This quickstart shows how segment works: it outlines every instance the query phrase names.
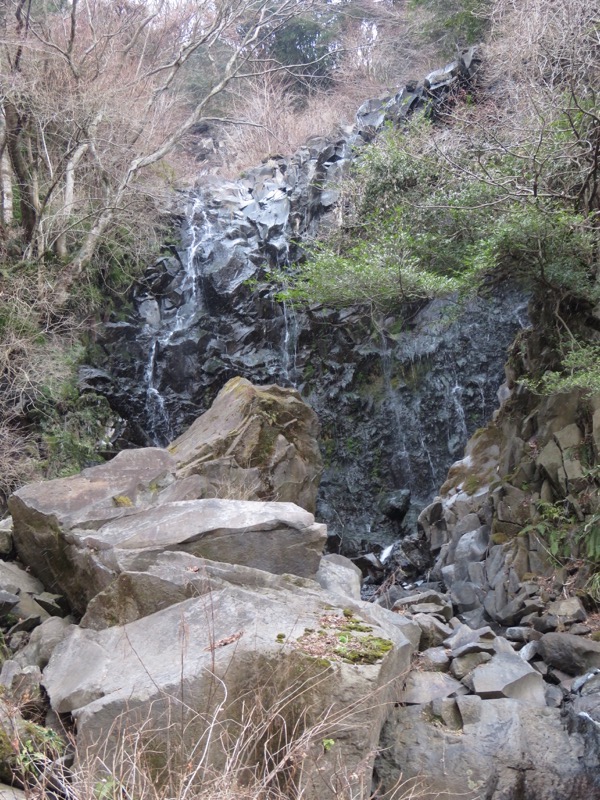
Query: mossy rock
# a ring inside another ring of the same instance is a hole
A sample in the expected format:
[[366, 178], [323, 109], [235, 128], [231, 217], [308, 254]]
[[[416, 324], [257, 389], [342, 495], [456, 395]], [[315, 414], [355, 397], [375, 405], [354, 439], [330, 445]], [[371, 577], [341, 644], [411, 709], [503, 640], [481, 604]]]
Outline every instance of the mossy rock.
[[480, 489], [488, 485], [495, 475], [499, 459], [503, 435], [500, 429], [492, 425], [485, 428], [478, 429], [467, 443], [465, 459], [458, 462], [450, 468], [447, 479], [439, 491], [442, 496], [454, 489], [460, 489], [470, 495], [474, 494]]
[[393, 643], [389, 640], [380, 637], [368, 636], [367, 637], [353, 638], [349, 641], [347, 646], [342, 645], [333, 651], [344, 661], [353, 664], [373, 664], [381, 660], [393, 647]]
[[0, 781], [9, 785], [13, 783], [14, 777], [14, 770], [16, 766], [16, 754], [11, 739], [5, 730], [3, 726], [0, 726]]
[[516, 538], [521, 531], [521, 527], [518, 525], [513, 523], [500, 520], [495, 518], [492, 523], [492, 538], [496, 535], [502, 534], [507, 537], [505, 541], [507, 541]]
[[471, 474], [465, 480], [463, 484], [463, 490], [470, 496], [474, 494], [482, 487], [483, 483], [481, 477], [477, 475]]
[[113, 497], [114, 505], [118, 507], [133, 507], [134, 504], [130, 497], [126, 495], [117, 495]]
[[194, 475], [204, 476], [211, 496], [229, 499], [276, 500], [283, 502], [292, 502], [314, 513], [319, 478], [322, 470], [322, 460], [317, 439], [319, 428], [317, 416], [296, 391], [275, 386], [254, 386], [246, 379], [234, 378], [223, 387], [209, 410], [172, 444], [169, 450], [177, 459], [177, 478], [185, 478]]

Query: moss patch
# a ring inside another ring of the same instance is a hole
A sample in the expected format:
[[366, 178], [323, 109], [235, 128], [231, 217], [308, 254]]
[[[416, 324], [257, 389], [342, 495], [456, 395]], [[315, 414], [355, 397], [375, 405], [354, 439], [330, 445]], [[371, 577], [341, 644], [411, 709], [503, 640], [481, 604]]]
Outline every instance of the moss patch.
[[476, 493], [482, 486], [482, 481], [480, 477], [476, 475], [472, 474], [465, 479], [463, 488], [468, 495], [472, 495]]
[[276, 427], [272, 427], [265, 424], [261, 429], [258, 442], [251, 455], [250, 462], [250, 467], [265, 467], [273, 451], [277, 439], [279, 435], [279, 431]]
[[317, 659], [328, 661], [340, 661], [352, 664], [374, 664], [381, 660], [393, 647], [393, 641], [372, 635], [373, 628], [354, 616], [349, 609], [344, 609], [342, 614], [325, 614], [319, 620], [319, 628], [314, 630], [307, 628], [302, 636], [292, 643], [294, 647]]
[[334, 652], [344, 661], [355, 664], [372, 664], [382, 659], [386, 653], [392, 649], [393, 643], [389, 640], [380, 637], [368, 636], [359, 638], [351, 637], [349, 641], [335, 648]]
[[439, 491], [442, 496], [454, 489], [461, 489], [470, 495], [474, 494], [481, 488], [488, 485], [495, 475], [503, 436], [502, 431], [494, 425], [486, 428], [480, 428], [474, 433], [467, 445], [467, 457], [451, 467], [448, 473], [448, 478]]

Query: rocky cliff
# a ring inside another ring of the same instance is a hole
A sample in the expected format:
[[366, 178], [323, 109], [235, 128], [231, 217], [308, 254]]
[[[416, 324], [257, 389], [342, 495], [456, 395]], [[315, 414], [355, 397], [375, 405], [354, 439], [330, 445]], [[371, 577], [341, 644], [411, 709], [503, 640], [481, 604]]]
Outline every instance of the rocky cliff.
[[[291, 485], [275, 454], [284, 452], [311, 486], [318, 480], [314, 417], [294, 390], [252, 386], [238, 379], [225, 386], [212, 408], [170, 447], [130, 450], [77, 476], [23, 487], [11, 498], [12, 530], [3, 526], [7, 553], [13, 543], [22, 562], [0, 562], [1, 618], [9, 648], [0, 675], [5, 694], [0, 702], [0, 777], [33, 790], [49, 785], [79, 797], [82, 770], [89, 780], [116, 780], [130, 792], [142, 792], [143, 781], [218, 789], [236, 793], [251, 780], [286, 797], [339, 798], [346, 790], [358, 797], [396, 797], [398, 791], [473, 800], [577, 800], [600, 797], [600, 667], [599, 616], [575, 589], [585, 580], [586, 551], [574, 525], [571, 554], [560, 553], [565, 568], [557, 571], [542, 535], [527, 530], [520, 469], [528, 470], [530, 503], [549, 481], [553, 497], [575, 502], [575, 485], [593, 487], [581, 459], [598, 456], [598, 401], [573, 396], [560, 408], [512, 393], [495, 421], [470, 439], [466, 457], [454, 465], [440, 495], [418, 519], [436, 562], [431, 582], [407, 589], [399, 572], [391, 575], [370, 603], [360, 600], [360, 571], [341, 555], [322, 556], [326, 528], [295, 503], [260, 500], [263, 485], [287, 490], [289, 500], [302, 500], [305, 481]], [[235, 443], [260, 423], [262, 435], [246, 436], [246, 445], [268, 438], [272, 448], [255, 462], [250, 499], [217, 499], [218, 477], [237, 472]], [[584, 527], [597, 517], [598, 493], [589, 493], [581, 522]], [[542, 455], [552, 443], [561, 450], [560, 463]], [[567, 448], [577, 431], [591, 448]], [[55, 748], [65, 735], [71, 743], [66, 760]], [[527, 430], [539, 445], [532, 456], [522, 437]], [[223, 462], [223, 443], [231, 443], [232, 460]], [[229, 402], [241, 383], [242, 398]], [[294, 427], [285, 423], [292, 406]]]
[[[422, 626], [420, 675], [383, 733], [383, 749], [375, 770], [388, 790], [400, 776], [436, 775], [432, 785], [440, 791], [474, 791], [466, 796], [502, 798], [531, 797], [546, 799], [600, 797], [598, 762], [600, 754], [600, 625], [598, 579], [600, 528], [600, 396], [575, 390], [540, 398], [517, 384], [520, 376], [555, 367], [556, 353], [546, 327], [549, 320], [532, 308], [533, 326], [519, 336], [510, 353], [500, 407], [493, 420], [469, 439], [464, 456], [452, 466], [438, 496], [421, 514], [418, 521], [435, 560], [430, 578], [441, 592], [415, 596], [391, 580], [377, 602], [396, 609]], [[586, 338], [594, 340], [595, 316], [570, 318], [564, 315], [574, 327], [590, 326]], [[461, 636], [443, 621], [448, 605], [465, 626]], [[461, 681], [460, 688], [439, 681], [449, 675]], [[480, 700], [463, 696], [465, 684]], [[501, 644], [487, 625], [504, 636]], [[444, 764], [443, 779], [438, 773], [439, 762]]]
[[460, 456], [469, 435], [489, 419], [501, 380], [506, 348], [526, 321], [526, 300], [514, 286], [490, 287], [489, 297], [462, 302], [457, 298], [401, 309], [396, 316], [373, 317], [366, 308], [338, 311], [317, 306], [301, 310], [276, 301], [273, 270], [285, 271], [301, 254], [301, 241], [334, 222], [339, 178], [384, 123], [399, 125], [418, 109], [435, 116], [476, 74], [479, 62], [474, 50], [429, 77], [426, 86], [407, 85], [393, 95], [367, 102], [358, 110], [356, 126], [333, 137], [312, 139], [291, 158], [273, 157], [236, 181], [207, 183], [194, 197], [181, 199], [181, 246], [150, 268], [133, 295], [134, 311], [127, 319], [108, 323], [95, 353], [95, 368], [83, 370], [83, 385], [104, 393], [128, 424], [126, 438], [136, 445], [166, 444], [207, 408], [227, 380], [238, 375], [257, 382], [296, 387], [318, 414], [322, 425], [321, 446], [325, 467], [318, 503], [318, 516], [328, 524], [332, 547], [352, 555], [390, 545], [403, 530], [393, 495], [401, 489], [412, 493], [411, 523], [437, 491], [450, 464]]
[[[153, 758], [116, 780], [136, 797], [140, 775], [157, 784], [176, 773], [186, 791], [216, 776], [234, 794], [258, 776], [261, 790], [311, 798], [422, 796], [495, 800], [579, 800], [600, 797], [600, 624], [597, 568], [600, 557], [600, 398], [578, 390], [541, 398], [522, 386], [521, 377], [554, 368], [558, 358], [544, 297], [529, 303], [509, 281], [498, 282], [477, 298], [422, 303], [387, 317], [313, 307], [300, 311], [276, 302], [269, 274], [300, 254], [298, 240], [328, 222], [336, 199], [335, 179], [386, 118], [398, 123], [418, 106], [434, 114], [476, 67], [471, 54], [419, 86], [362, 106], [357, 127], [337, 138], [314, 141], [289, 159], [274, 158], [236, 182], [204, 187], [182, 216], [183, 246], [151, 268], [135, 291], [133, 316], [107, 325], [95, 366], [83, 370], [82, 384], [104, 392], [128, 424], [128, 441], [141, 446], [72, 478], [24, 487], [11, 498], [12, 521], [3, 526], [0, 546], [13, 560], [0, 562], [0, 612], [9, 650], [0, 677], [7, 694], [0, 704], [0, 777], [39, 790], [24, 762], [57, 794], [70, 796], [84, 752], [104, 763], [121, 749], [126, 761], [144, 745]], [[597, 310], [557, 307], [563, 323], [592, 341], [600, 327]], [[70, 736], [77, 746], [68, 757], [43, 749], [36, 720]], [[324, 546], [358, 556], [362, 571], [340, 554], [321, 555]]]

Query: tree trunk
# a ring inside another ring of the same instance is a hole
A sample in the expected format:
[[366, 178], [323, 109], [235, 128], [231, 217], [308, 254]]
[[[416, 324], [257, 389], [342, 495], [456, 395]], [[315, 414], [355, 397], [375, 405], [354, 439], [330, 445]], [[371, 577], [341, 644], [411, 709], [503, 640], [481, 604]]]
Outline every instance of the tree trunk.
[[3, 225], [7, 226], [11, 224], [13, 220], [13, 185], [12, 187], [13, 176], [9, 156], [6, 150], [2, 154], [0, 165], [1, 204], [0, 211], [1, 221]]
[[26, 240], [31, 244], [37, 228], [38, 207], [34, 184], [27, 164], [23, 156], [21, 147], [22, 121], [13, 104], [7, 101], [4, 107], [6, 123], [6, 141], [11, 164], [16, 178], [16, 184], [19, 191], [19, 197], [21, 216], [21, 223], [25, 232]]
[[116, 207], [122, 196], [122, 190], [115, 200], [115, 206], [106, 207], [86, 236], [84, 241], [76, 255], [60, 273], [59, 282], [55, 287], [53, 301], [56, 308], [64, 306], [69, 299], [71, 288], [79, 276], [89, 264], [101, 238], [113, 219]]
[[13, 219], [13, 198], [12, 185], [13, 175], [7, 148], [6, 133], [6, 127], [4, 117], [0, 112], [0, 224], [2, 227], [10, 225]]
[[67, 257], [67, 229], [69, 219], [74, 207], [75, 183], [75, 169], [88, 148], [88, 143], [83, 143], [77, 149], [65, 167], [64, 190], [64, 205], [60, 214], [63, 218], [63, 228], [56, 239], [54, 246], [55, 254], [61, 259], [65, 260]]

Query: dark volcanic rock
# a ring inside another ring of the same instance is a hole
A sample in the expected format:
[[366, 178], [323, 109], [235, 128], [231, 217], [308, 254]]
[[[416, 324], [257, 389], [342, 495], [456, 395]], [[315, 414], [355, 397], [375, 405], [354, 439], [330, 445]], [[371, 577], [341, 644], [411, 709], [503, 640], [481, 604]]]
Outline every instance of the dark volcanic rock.
[[596, 642], [566, 633], [547, 633], [539, 640], [540, 653], [545, 662], [571, 675], [580, 675], [593, 668], [600, 668], [600, 642]]
[[[336, 181], [384, 120], [399, 121], [420, 107], [432, 113], [476, 66], [472, 50], [439, 74], [429, 88], [410, 86], [387, 98], [368, 102], [359, 110], [356, 126], [339, 137], [314, 137], [289, 158], [276, 157], [247, 172], [241, 180], [208, 182], [185, 209], [180, 252], [153, 265], [133, 293], [134, 312], [128, 321], [108, 324], [97, 350], [95, 371], [85, 371], [84, 382], [107, 396], [114, 409], [129, 422], [129, 439], [136, 445], [165, 445], [207, 409], [226, 381], [238, 375], [258, 384], [295, 385], [321, 418], [325, 470], [316, 512], [328, 525], [333, 545], [350, 555], [385, 546], [404, 534], [405, 499], [377, 508], [377, 498], [413, 495], [405, 520], [407, 530], [441, 483], [450, 464], [461, 455], [467, 436], [486, 421], [495, 405], [506, 349], [517, 330], [524, 301], [511, 287], [495, 287], [492, 297], [457, 304], [456, 298], [404, 310], [404, 314], [373, 321], [366, 309], [331, 310], [316, 305], [301, 311], [275, 301], [271, 271], [283, 269], [302, 255], [297, 242], [315, 233], [335, 201]], [[391, 566], [426, 568], [427, 560], [411, 544]]]

